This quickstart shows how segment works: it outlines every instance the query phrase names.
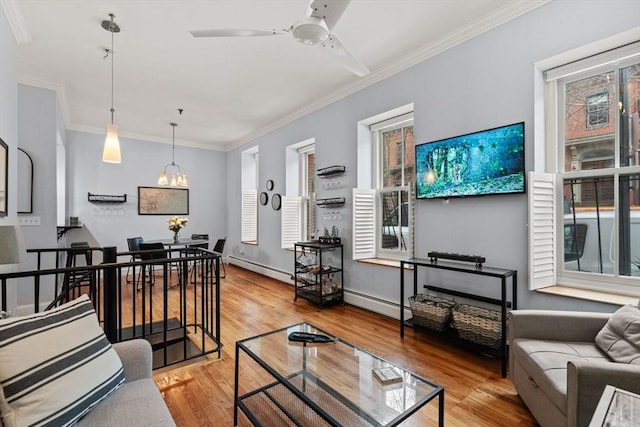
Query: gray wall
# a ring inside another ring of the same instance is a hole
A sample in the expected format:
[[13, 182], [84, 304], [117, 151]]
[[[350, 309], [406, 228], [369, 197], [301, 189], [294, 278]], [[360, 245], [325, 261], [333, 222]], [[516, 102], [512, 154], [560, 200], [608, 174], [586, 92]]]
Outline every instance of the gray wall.
[[[127, 251], [126, 238], [140, 235], [147, 239], [170, 238], [172, 234], [167, 223], [168, 215], [139, 216], [137, 204], [137, 186], [155, 186], [159, 172], [171, 159], [171, 145], [124, 138], [120, 138], [124, 163], [118, 165], [103, 163], [101, 157], [104, 135], [64, 130], [55, 91], [18, 84], [19, 145], [32, 156], [34, 164], [34, 198], [33, 215], [40, 217], [40, 226], [22, 226], [26, 248], [49, 248], [64, 246], [73, 241], [87, 241], [93, 246], [117, 246], [119, 251]], [[226, 178], [225, 153], [184, 147], [176, 147], [176, 159], [189, 175], [190, 209], [189, 222], [182, 234], [187, 236], [193, 233], [208, 233], [212, 240], [226, 235], [226, 213], [223, 202], [226, 198], [226, 187], [223, 183]], [[80, 217], [83, 228], [71, 230], [59, 241], [56, 237], [56, 161], [56, 143], [58, 134], [65, 145], [67, 160], [67, 215]], [[87, 202], [88, 192], [99, 194], [127, 194], [127, 202], [122, 204], [98, 204]], [[29, 305], [32, 301], [32, 289], [22, 288], [18, 296], [18, 305]], [[27, 269], [35, 268], [35, 258], [30, 256], [20, 268]], [[42, 292], [52, 292], [52, 286], [46, 285]]]
[[[117, 246], [119, 251], [127, 251], [127, 237], [141, 236], [147, 240], [172, 238], [172, 233], [168, 228], [167, 220], [171, 215], [138, 215], [138, 186], [156, 187], [159, 173], [171, 159], [171, 145], [120, 137], [122, 164], [102, 163], [101, 158], [104, 135], [70, 131], [67, 134], [67, 153], [69, 176], [69, 216], [78, 216], [84, 227], [80, 230], [73, 230], [68, 233], [67, 240], [87, 241], [100, 246]], [[189, 181], [189, 215], [180, 215], [190, 218], [187, 227], [181, 232], [181, 236], [189, 236], [193, 233], [208, 233], [212, 240], [226, 235], [226, 212], [223, 204], [227, 197], [225, 184], [226, 174], [225, 153], [177, 146], [175, 153], [176, 162], [186, 171]], [[95, 194], [118, 195], [127, 194], [127, 202], [122, 204], [101, 204], [87, 202], [88, 192]]]
[[[205, 232], [214, 238], [227, 234], [227, 254], [288, 274], [293, 270], [293, 253], [280, 249], [280, 212], [259, 206], [259, 245], [240, 244], [240, 151], [257, 144], [260, 148], [260, 186], [269, 178], [275, 181], [275, 191], [284, 194], [285, 146], [315, 137], [318, 167], [345, 164], [344, 190], [318, 191], [318, 197], [344, 195], [347, 199], [342, 222], [338, 225], [345, 240], [345, 281], [348, 291], [395, 303], [398, 298], [399, 269], [351, 262], [351, 188], [356, 185], [356, 122], [410, 102], [415, 105], [415, 136], [418, 143], [523, 120], [526, 124], [527, 170], [533, 169], [534, 148], [534, 64], [538, 61], [636, 27], [640, 10], [639, 1], [574, 1], [558, 0], [427, 60], [227, 153], [178, 147], [175, 156], [190, 176], [191, 221], [184, 233]], [[85, 240], [100, 246], [115, 245], [124, 251], [127, 237], [141, 235], [148, 239], [169, 237], [165, 217], [137, 216], [137, 185], [154, 186], [160, 169], [170, 160], [170, 145], [122, 138], [123, 164], [107, 165], [99, 161], [104, 135], [70, 131], [65, 134], [54, 92], [26, 87], [20, 89], [20, 128], [18, 132], [18, 96], [15, 53], [17, 47], [4, 15], [0, 12], [0, 136], [10, 144], [10, 164], [16, 164], [16, 141], [38, 152], [46, 166], [36, 162], [35, 215], [41, 216], [42, 226], [26, 231], [28, 241], [39, 248], [51, 245], [55, 230], [55, 176], [52, 172], [53, 154], [57, 132], [65, 144], [67, 152], [68, 215], [79, 216], [85, 228], [68, 233], [67, 240]], [[616, 307], [527, 292], [526, 195], [514, 195], [452, 200], [448, 205], [436, 200], [416, 202], [416, 256], [423, 256], [431, 250], [485, 255], [488, 265], [519, 270], [520, 307], [612, 310]], [[86, 198], [87, 193], [128, 195], [127, 204], [112, 206], [123, 211], [121, 216], [102, 216]], [[464, 277], [435, 276], [419, 280], [472, 288], [485, 287], [484, 283]], [[0, 223], [16, 223], [15, 172], [10, 169], [9, 217], [0, 219]]]
[[[33, 197], [33, 208], [34, 216], [40, 217], [40, 226], [23, 226], [22, 230], [26, 248], [57, 248], [56, 233], [56, 220], [55, 209], [57, 197], [56, 188], [56, 162], [50, 160], [56, 158], [56, 144], [58, 132], [57, 113], [58, 104], [55, 92], [48, 90], [18, 84], [18, 109], [19, 113], [18, 126], [19, 136], [18, 145], [31, 156], [34, 166]], [[27, 306], [33, 303], [33, 289], [29, 286], [21, 286], [18, 295], [18, 305]], [[54, 296], [53, 278], [47, 277], [42, 285], [42, 297]], [[35, 256], [28, 256], [20, 267], [24, 269], [33, 269], [37, 268]]]
[[[17, 186], [17, 175], [15, 166], [17, 162], [17, 147], [18, 133], [17, 114], [18, 98], [16, 80], [16, 53], [17, 45], [4, 14], [0, 12], [0, 137], [9, 146], [9, 155], [8, 186], [9, 190], [7, 203], [8, 213], [7, 217], [0, 217], [0, 225], [12, 225], [17, 223], [17, 198], [15, 190]], [[7, 301], [9, 310], [13, 311], [17, 303], [17, 290], [8, 288]], [[4, 273], [14, 270], [16, 266], [0, 265], [0, 272]]]
[[10, 29], [4, 13], [0, 13], [0, 128], [0, 137], [9, 145], [9, 176], [8, 213], [7, 217], [0, 217], [0, 225], [16, 224], [17, 199], [15, 189], [17, 176], [15, 166], [17, 162], [17, 120], [18, 116], [17, 112], [18, 98], [16, 80], [16, 42]]
[[[348, 188], [356, 186], [356, 125], [358, 121], [412, 102], [415, 109], [415, 141], [419, 143], [521, 121], [526, 121], [526, 152], [527, 170], [533, 170], [534, 161], [534, 63], [544, 59], [635, 27], [640, 15], [640, 3], [636, 1], [555, 1], [460, 45], [259, 138], [229, 153], [228, 185], [229, 251], [235, 257], [287, 272], [293, 271], [293, 254], [280, 248], [280, 214], [267, 207], [259, 206], [258, 247], [240, 243], [240, 185], [238, 181], [241, 151], [257, 144], [260, 149], [259, 181], [262, 188], [266, 179], [273, 179], [278, 187], [284, 183], [284, 147], [311, 137], [316, 137], [316, 167], [341, 164], [346, 166], [345, 191], [348, 202], [344, 209], [346, 220], [339, 226], [345, 237], [345, 259], [351, 258], [351, 194]], [[484, 255], [488, 265], [518, 270], [519, 308], [537, 307], [586, 310], [594, 309], [613, 311], [614, 306], [543, 295], [528, 291], [527, 274], [527, 195], [506, 195], [464, 199], [451, 199], [447, 205], [441, 201], [417, 201], [415, 206], [416, 228], [415, 255], [422, 258], [431, 250]], [[398, 303], [399, 295], [399, 269], [345, 260], [345, 289], [381, 300]], [[451, 285], [464, 289], [500, 289], [489, 281], [463, 275], [430, 274], [427, 279], [422, 272], [418, 282]], [[333, 196], [328, 194], [319, 189], [318, 198]]]

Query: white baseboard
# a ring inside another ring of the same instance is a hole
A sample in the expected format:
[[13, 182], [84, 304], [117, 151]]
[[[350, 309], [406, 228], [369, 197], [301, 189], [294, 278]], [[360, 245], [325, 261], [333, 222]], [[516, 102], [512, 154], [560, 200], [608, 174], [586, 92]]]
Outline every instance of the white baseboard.
[[[344, 298], [346, 303], [395, 319], [400, 319], [399, 305], [385, 300], [345, 289], [344, 294]], [[244, 260], [233, 256], [229, 256], [229, 263], [240, 267], [289, 284], [293, 286], [293, 281], [290, 273], [285, 272], [250, 261]], [[405, 308], [405, 319], [410, 318], [412, 313]]]
[[291, 273], [286, 272], [279, 270], [250, 261], [239, 258], [232, 256], [228, 257], [229, 264], [238, 266], [247, 270], [252, 271], [277, 280], [293, 285], [293, 281], [291, 278]]

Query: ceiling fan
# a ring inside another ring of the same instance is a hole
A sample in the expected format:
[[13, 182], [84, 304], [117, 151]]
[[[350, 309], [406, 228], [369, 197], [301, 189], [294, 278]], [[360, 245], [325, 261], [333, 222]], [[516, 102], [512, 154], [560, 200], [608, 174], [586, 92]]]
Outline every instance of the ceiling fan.
[[281, 30], [231, 29], [216, 29], [194, 30], [189, 32], [195, 37], [242, 37], [279, 35], [291, 33], [296, 40], [304, 44], [317, 46], [321, 51], [351, 72], [361, 77], [369, 74], [369, 70], [355, 57], [331, 30], [337, 22], [350, 2], [350, 0], [311, 0], [307, 14], [288, 28]]

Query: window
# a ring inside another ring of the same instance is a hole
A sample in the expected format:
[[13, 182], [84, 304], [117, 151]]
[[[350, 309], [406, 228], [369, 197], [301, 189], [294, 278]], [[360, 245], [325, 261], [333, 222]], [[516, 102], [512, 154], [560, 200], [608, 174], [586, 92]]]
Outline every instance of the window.
[[[548, 270], [547, 280], [553, 275], [553, 280], [536, 282], [535, 274], [531, 279], [531, 285], [538, 288], [542, 282], [625, 293], [636, 292], [640, 284], [640, 124], [638, 116], [640, 109], [640, 42], [625, 47], [547, 71], [546, 76], [548, 97], [545, 104], [547, 115], [547, 153], [557, 153], [557, 162], [547, 165], [547, 171], [551, 173], [550, 188], [538, 181], [538, 190], [529, 191], [531, 197], [539, 197], [538, 202], [532, 201], [530, 213], [550, 200], [556, 200], [548, 205], [557, 213], [552, 215], [544, 214], [540, 208], [537, 219], [530, 216], [531, 228], [541, 233], [538, 239], [530, 238], [532, 261], [530, 274]], [[543, 238], [544, 230], [554, 229], [554, 235]], [[540, 254], [551, 251], [557, 255], [551, 259]], [[543, 258], [554, 262], [541, 268]], [[554, 241], [553, 248], [540, 243]]]
[[299, 150], [300, 162], [300, 191], [303, 202], [302, 204], [303, 208], [302, 236], [302, 240], [310, 240], [316, 237], [318, 232], [316, 217], [315, 190], [315, 145], [313, 144], [304, 147]]
[[[358, 168], [367, 159], [370, 163], [370, 177], [364, 179], [359, 175], [358, 189], [354, 189], [354, 259], [370, 258], [401, 259], [413, 255], [412, 183], [414, 174], [414, 155], [413, 112], [386, 117], [381, 120], [361, 122], [359, 127]], [[369, 131], [369, 138], [365, 138], [360, 133]]]
[[598, 126], [607, 125], [609, 122], [609, 112], [610, 108], [609, 101], [609, 92], [604, 92], [597, 94], [587, 96], [586, 100], [587, 122], [587, 127], [590, 128]]
[[257, 146], [241, 153], [241, 168], [242, 172], [241, 179], [242, 192], [241, 197], [241, 241], [244, 243], [250, 243], [257, 244], [257, 224], [258, 218], [257, 214], [258, 210], [257, 195], [258, 181], [258, 164], [259, 154]]
[[292, 248], [294, 243], [300, 241], [310, 240], [316, 237], [317, 231], [315, 194], [315, 147], [314, 138], [286, 147], [286, 193], [282, 200], [281, 229], [281, 248]]

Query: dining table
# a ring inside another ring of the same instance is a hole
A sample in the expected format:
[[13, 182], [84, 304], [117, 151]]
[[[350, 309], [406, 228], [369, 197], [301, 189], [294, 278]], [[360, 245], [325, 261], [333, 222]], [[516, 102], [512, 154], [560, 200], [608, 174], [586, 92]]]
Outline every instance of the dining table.
[[[172, 253], [174, 249], [179, 248], [187, 248], [191, 246], [201, 245], [208, 244], [210, 240], [204, 239], [194, 239], [190, 238], [180, 238], [176, 241], [175, 239], [171, 238], [164, 239], [144, 240], [143, 243], [162, 243], [168, 250], [168, 258], [172, 258]], [[178, 283], [181, 283], [181, 268], [178, 268]]]
[[203, 239], [179, 238], [176, 242], [173, 238], [164, 239], [146, 240], [142, 241], [145, 243], [161, 243], [170, 250], [174, 247], [186, 247], [196, 245], [200, 245], [209, 243], [209, 240]]

